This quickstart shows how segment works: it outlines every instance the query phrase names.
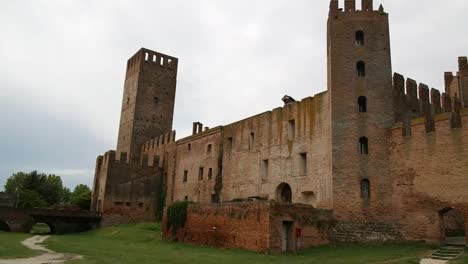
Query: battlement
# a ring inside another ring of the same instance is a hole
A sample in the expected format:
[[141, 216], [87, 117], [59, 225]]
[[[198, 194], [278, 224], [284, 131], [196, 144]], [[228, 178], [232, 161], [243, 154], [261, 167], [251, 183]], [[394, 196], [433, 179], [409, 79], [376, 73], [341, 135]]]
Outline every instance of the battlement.
[[330, 15], [334, 15], [335, 16], [339, 14], [340, 13], [347, 13], [364, 14], [369, 13], [384, 14], [384, 9], [382, 5], [380, 5], [378, 10], [374, 10], [373, 0], [361, 0], [361, 8], [362, 9], [358, 10], [356, 4], [356, 0], [345, 0], [344, 4], [344, 8], [339, 6], [339, 1], [337, 0], [331, 0], [330, 3]]
[[167, 133], [154, 138], [148, 141], [142, 145], [142, 151], [143, 153], [148, 151], [157, 149], [161, 146], [174, 142], [175, 142], [176, 135], [176, 131], [172, 131], [172, 132]]
[[177, 70], [178, 64], [178, 59], [174, 57], [161, 53], [147, 49], [142, 48], [127, 61], [127, 76], [139, 71], [143, 63], [148, 63], [162, 67]]
[[149, 162], [148, 157], [143, 157], [142, 161], [139, 163], [129, 162], [127, 158], [128, 153], [124, 152], [121, 152], [118, 160], [116, 156], [116, 151], [112, 150], [111, 150], [102, 155], [97, 158], [97, 170], [101, 170], [103, 168], [108, 168], [114, 165], [134, 166], [145, 167], [153, 167], [153, 164], [158, 164], [158, 162], [154, 161], [153, 162]]
[[440, 94], [438, 90], [433, 88], [429, 90], [429, 88], [426, 84], [420, 83], [419, 84], [414, 80], [410, 78], [405, 79], [401, 74], [395, 73], [393, 79], [393, 106], [396, 122], [403, 122], [404, 130], [404, 134], [407, 135], [411, 134], [410, 127], [413, 119], [424, 118], [426, 126], [426, 132], [435, 132], [434, 122], [435, 116], [444, 113], [450, 113], [452, 125], [453, 128], [460, 127], [461, 123], [460, 113], [461, 107], [461, 101], [456, 98], [451, 98], [449, 94], [445, 93]]

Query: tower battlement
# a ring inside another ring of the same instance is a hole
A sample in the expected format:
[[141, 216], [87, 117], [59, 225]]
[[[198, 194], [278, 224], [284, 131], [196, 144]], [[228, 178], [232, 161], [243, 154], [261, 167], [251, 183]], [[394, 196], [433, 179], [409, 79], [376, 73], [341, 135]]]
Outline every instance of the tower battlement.
[[137, 72], [141, 69], [142, 63], [149, 63], [153, 65], [157, 65], [161, 67], [177, 70], [178, 66], [178, 58], [173, 57], [165, 54], [144, 48], [141, 48], [138, 52], [133, 55], [129, 60], [128, 58], [127, 65], [126, 78]]
[[352, 14], [357, 14], [361, 15], [366, 14], [384, 14], [384, 10], [382, 5], [380, 5], [378, 10], [374, 10], [374, 7], [373, 0], [361, 0], [361, 9], [359, 10], [357, 9], [356, 2], [358, 0], [345, 0], [344, 4], [344, 8], [339, 6], [339, 1], [337, 0], [331, 0], [330, 3], [330, 15], [347, 14], [347, 15]]

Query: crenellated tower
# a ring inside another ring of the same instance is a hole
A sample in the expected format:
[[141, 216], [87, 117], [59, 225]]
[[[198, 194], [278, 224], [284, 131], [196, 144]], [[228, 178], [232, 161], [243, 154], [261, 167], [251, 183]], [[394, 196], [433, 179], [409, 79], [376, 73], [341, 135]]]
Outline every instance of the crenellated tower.
[[468, 61], [467, 57], [458, 57], [458, 63], [459, 69], [455, 76], [452, 72], [445, 72], [445, 92], [450, 95], [450, 98], [456, 98], [460, 100], [464, 108], [468, 108]]
[[328, 87], [331, 102], [332, 146], [333, 208], [338, 219], [347, 220], [361, 220], [384, 219], [392, 216], [388, 211], [391, 207], [391, 181], [389, 173], [386, 132], [394, 123], [392, 104], [392, 69], [390, 49], [389, 22], [388, 15], [381, 4], [378, 10], [374, 10], [372, 0], [362, 0], [362, 10], [356, 10], [355, 0], [346, 0], [344, 8], [339, 8], [338, 0], [331, 0], [328, 21], [328, 43], [327, 47], [328, 65]]
[[142, 48], [133, 56], [128, 61], [124, 88], [117, 148], [117, 157], [122, 153], [127, 153], [127, 159], [131, 162], [139, 162], [141, 149], [142, 145], [149, 140], [158, 136], [171, 132], [172, 128], [177, 76], [178, 59], [161, 53]]

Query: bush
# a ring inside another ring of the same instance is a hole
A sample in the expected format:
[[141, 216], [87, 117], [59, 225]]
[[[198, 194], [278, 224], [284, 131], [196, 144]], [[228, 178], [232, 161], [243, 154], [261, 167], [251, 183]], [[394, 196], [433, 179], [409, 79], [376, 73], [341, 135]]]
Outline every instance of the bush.
[[183, 228], [185, 224], [187, 216], [187, 208], [191, 203], [192, 202], [184, 201], [179, 201], [174, 203], [167, 208], [167, 220], [166, 227], [169, 231], [172, 227], [172, 231], [173, 235], [176, 235], [177, 231], [179, 228]]

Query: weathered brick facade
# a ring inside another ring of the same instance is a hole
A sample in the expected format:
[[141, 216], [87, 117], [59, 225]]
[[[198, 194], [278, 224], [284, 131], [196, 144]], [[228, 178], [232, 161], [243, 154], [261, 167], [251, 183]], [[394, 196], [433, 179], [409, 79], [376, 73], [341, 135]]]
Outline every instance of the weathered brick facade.
[[[233, 248], [241, 248], [261, 252], [281, 252], [284, 246], [290, 251], [298, 251], [302, 249], [329, 243], [329, 237], [331, 237], [333, 222], [332, 211], [316, 209], [309, 205], [288, 205], [265, 201], [254, 201], [252, 202], [216, 203], [207, 205], [193, 204], [188, 209], [188, 216], [184, 228], [178, 229], [175, 236], [171, 230], [164, 229], [164, 237], [182, 242], [194, 244], [201, 244], [220, 247]], [[282, 237], [283, 225], [288, 225], [288, 241], [283, 245]], [[165, 228], [166, 221], [163, 225]]]
[[[433, 243], [441, 243], [446, 236], [444, 214], [456, 209], [456, 217], [468, 219], [468, 79], [468, 63], [466, 57], [458, 58], [459, 68], [457, 74], [445, 73], [445, 94], [392, 71], [388, 14], [381, 5], [376, 11], [372, 0], [362, 0], [363, 10], [356, 10], [355, 0], [346, 0], [344, 10], [339, 8], [337, 0], [331, 0], [328, 21], [328, 90], [297, 102], [285, 96], [283, 106], [237, 122], [209, 129], [196, 122], [191, 136], [175, 140], [175, 132], [171, 132], [178, 59], [143, 49], [129, 60], [126, 79], [117, 153], [111, 152], [98, 158], [93, 196], [93, 209], [104, 214], [105, 224], [153, 220], [165, 202], [166, 206], [176, 201], [188, 200], [198, 203], [190, 207], [186, 227], [176, 235], [182, 241], [228, 247], [237, 247], [260, 251], [283, 249], [284, 227], [277, 223], [290, 221], [294, 227], [298, 226], [296, 219], [313, 218], [309, 213], [331, 209], [334, 226], [325, 231], [304, 227], [309, 237], [307, 241], [294, 241], [295, 248], [333, 242], [388, 240], [423, 240]], [[231, 203], [240, 200], [252, 199], [276, 202]], [[164, 56], [162, 65], [152, 58]], [[240, 213], [246, 217], [231, 217]], [[468, 221], [463, 222], [467, 230]]]

